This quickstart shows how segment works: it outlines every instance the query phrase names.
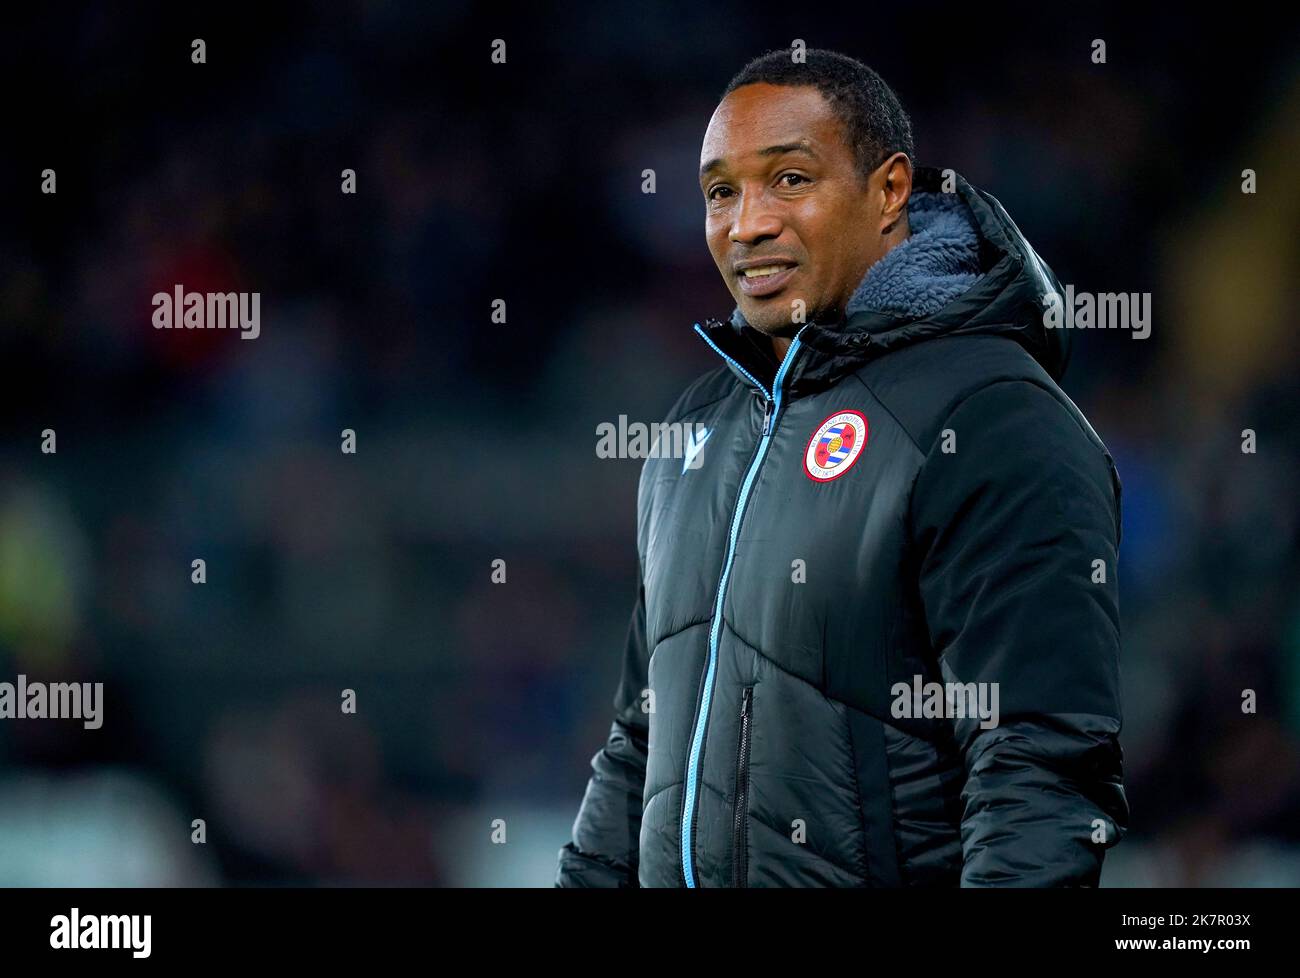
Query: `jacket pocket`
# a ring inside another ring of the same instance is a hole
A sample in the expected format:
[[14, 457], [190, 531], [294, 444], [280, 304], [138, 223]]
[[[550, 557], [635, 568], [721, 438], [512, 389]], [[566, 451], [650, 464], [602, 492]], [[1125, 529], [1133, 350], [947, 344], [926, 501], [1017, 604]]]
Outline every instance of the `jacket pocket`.
[[736, 777], [733, 819], [733, 887], [747, 887], [747, 839], [750, 742], [751, 738], [753, 686], [745, 686], [742, 691], [738, 746], [736, 762]]

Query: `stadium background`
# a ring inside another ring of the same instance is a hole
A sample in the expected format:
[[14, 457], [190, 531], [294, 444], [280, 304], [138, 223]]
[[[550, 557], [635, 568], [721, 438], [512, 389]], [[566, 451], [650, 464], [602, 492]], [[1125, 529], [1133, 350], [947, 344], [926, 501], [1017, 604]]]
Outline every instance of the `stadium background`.
[[[1084, 290], [1153, 292], [1154, 326], [1144, 342], [1121, 332], [1079, 334], [1065, 387], [1113, 450], [1124, 482], [1124, 737], [1133, 832], [1108, 860], [1104, 885], [1300, 885], [1300, 529], [1297, 525], [1297, 229], [1300, 225], [1300, 55], [1294, 21], [1139, 13], [1119, 4], [1089, 15], [850, 6], [620, 3], [478, 10], [467, 4], [222, 5], [201, 13], [148, 4], [7, 14], [0, 248], [0, 677], [105, 682], [104, 728], [63, 721], [0, 722], [0, 885], [548, 884], [606, 726], [633, 589], [636, 462], [595, 458], [598, 423], [658, 419], [690, 379], [716, 364], [690, 325], [732, 307], [705, 249], [695, 168], [702, 130], [728, 77], [749, 57], [797, 38], [862, 57], [893, 85], [913, 118], [920, 163], [952, 167], [999, 199], [1062, 280]], [[261, 292], [261, 338], [151, 329], [149, 296], [179, 281], [192, 290]], [[340, 715], [340, 689], [357, 690], [359, 714]], [[342, 168], [358, 170], [358, 195], [339, 194]], [[57, 169], [58, 195], [38, 193], [43, 168]], [[193, 558], [208, 560], [208, 584], [188, 582]], [[1259, 715], [1241, 715], [1242, 689], [1258, 691]], [[207, 820], [208, 844], [190, 844], [191, 818]], [[339, 453], [343, 427], [358, 432], [357, 455]], [[1259, 172], [1258, 195], [1239, 192], [1245, 167]], [[507, 64], [489, 63], [491, 39], [507, 40]], [[208, 64], [190, 64], [191, 39], [207, 41]], [[45, 427], [57, 430], [57, 455], [37, 450]], [[509, 584], [489, 583], [496, 557], [508, 561]], [[1092, 38], [1107, 41], [1108, 64], [1090, 63]], [[1241, 429], [1257, 431], [1257, 454], [1240, 453]], [[507, 299], [508, 323], [490, 322], [492, 299]], [[505, 819], [508, 844], [491, 844], [491, 820]], [[642, 169], [656, 170], [657, 194], [641, 194]]]

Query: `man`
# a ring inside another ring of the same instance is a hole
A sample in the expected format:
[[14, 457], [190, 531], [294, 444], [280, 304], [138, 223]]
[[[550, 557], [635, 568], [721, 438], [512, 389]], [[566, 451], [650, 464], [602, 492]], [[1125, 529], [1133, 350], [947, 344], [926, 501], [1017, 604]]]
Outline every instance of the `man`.
[[1124, 833], [1116, 564], [1120, 534], [1120, 483], [1107, 449], [1057, 383], [1065, 363], [1063, 333], [1044, 326], [1045, 296], [1060, 286], [995, 199], [950, 172], [914, 167], [910, 123], [890, 88], [869, 68], [839, 54], [809, 50], [804, 64], [779, 51], [751, 61], [729, 85], [704, 134], [700, 173], [710, 251], [738, 306], [729, 321], [694, 328], [723, 362], [684, 391], [665, 420], [708, 427], [692, 461], [648, 458], [641, 473], [638, 512], [639, 586], [610, 733], [559, 861], [557, 886], [1095, 886], [1106, 850]]

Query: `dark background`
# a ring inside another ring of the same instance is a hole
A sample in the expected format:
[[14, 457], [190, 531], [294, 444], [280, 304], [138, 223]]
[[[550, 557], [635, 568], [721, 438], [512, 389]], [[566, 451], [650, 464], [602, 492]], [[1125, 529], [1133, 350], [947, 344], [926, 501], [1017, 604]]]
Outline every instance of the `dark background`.
[[[0, 219], [0, 680], [104, 681], [104, 723], [0, 721], [0, 885], [375, 883], [547, 885], [606, 729], [634, 587], [637, 461], [596, 458], [597, 424], [659, 420], [687, 382], [717, 364], [691, 324], [733, 308], [704, 244], [697, 150], [719, 92], [747, 58], [798, 39], [861, 57], [893, 86], [913, 118], [919, 163], [952, 168], [999, 199], [1059, 278], [1081, 290], [1153, 293], [1154, 325], [1146, 341], [1122, 331], [1079, 333], [1065, 387], [1114, 453], [1123, 481], [1124, 737], [1133, 831], [1106, 862], [1106, 885], [1300, 885], [1300, 551], [1297, 525], [1300, 64], [1297, 24], [1257, 13], [1141, 13], [1118, 3], [1085, 15], [1021, 8], [740, 3], [497, 7], [360, 3], [224, 5], [193, 13], [151, 3], [5, 14]], [[152, 329], [150, 297], [178, 283], [193, 291], [260, 291], [262, 334]], [[358, 194], [340, 194], [342, 168], [358, 171]], [[339, 452], [340, 429], [356, 429], [357, 455]], [[341, 689], [357, 690], [358, 714], [340, 714]], [[208, 584], [189, 583], [194, 558], [208, 561]], [[208, 822], [207, 845], [190, 844], [193, 818]], [[39, 452], [42, 429], [56, 429], [58, 454]], [[1258, 194], [1241, 194], [1242, 169], [1257, 170]], [[1259, 713], [1242, 715], [1242, 689], [1258, 692]], [[207, 65], [190, 63], [192, 39], [207, 41]], [[39, 192], [44, 168], [57, 170], [57, 195]], [[507, 64], [490, 63], [492, 39], [507, 41]], [[1107, 65], [1091, 63], [1092, 39], [1107, 41]], [[508, 584], [490, 583], [495, 558], [507, 561]], [[491, 844], [492, 820], [505, 819], [507, 844]], [[1257, 432], [1257, 453], [1240, 452], [1243, 428]], [[644, 168], [656, 170], [657, 194], [640, 192]], [[507, 324], [490, 322], [496, 298], [507, 300]]]

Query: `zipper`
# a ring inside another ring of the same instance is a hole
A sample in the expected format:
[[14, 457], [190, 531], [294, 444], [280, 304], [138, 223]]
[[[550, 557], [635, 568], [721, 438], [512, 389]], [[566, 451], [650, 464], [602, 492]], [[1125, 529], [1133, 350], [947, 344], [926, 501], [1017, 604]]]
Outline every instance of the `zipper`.
[[723, 604], [744, 511], [758, 471], [764, 460], [779, 416], [784, 379], [800, 348], [800, 335], [808, 325], [802, 326], [792, 341], [775, 375], [772, 392], [718, 347], [696, 323], [695, 330], [715, 351], [758, 387], [765, 399], [763, 432], [740, 488], [730, 523], [727, 549], [715, 596], [706, 669], [688, 757], [682, 810], [680, 843], [683, 878], [687, 888], [696, 888], [693, 860], [694, 825], [697, 808], [700, 757], [709, 717], [717, 668], [718, 648]]
[[736, 783], [733, 822], [733, 887], [747, 888], [747, 838], [749, 770], [753, 686], [745, 686], [742, 691], [739, 743], [737, 753]]

